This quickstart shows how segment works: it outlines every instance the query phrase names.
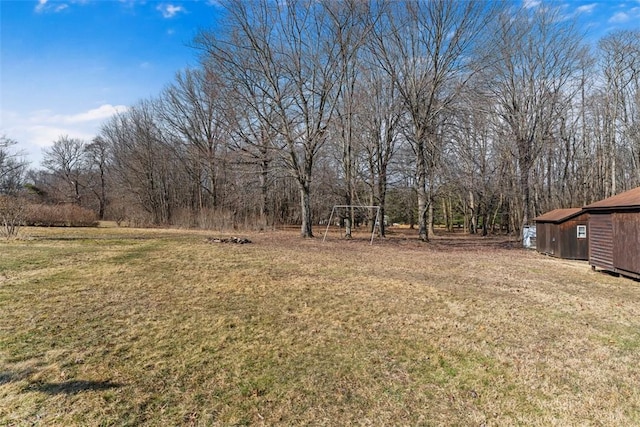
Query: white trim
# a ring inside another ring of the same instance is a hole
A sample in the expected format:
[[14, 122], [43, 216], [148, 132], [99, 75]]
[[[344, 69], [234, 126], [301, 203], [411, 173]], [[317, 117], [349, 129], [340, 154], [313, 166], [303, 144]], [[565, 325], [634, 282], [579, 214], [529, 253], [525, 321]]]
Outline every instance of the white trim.
[[[578, 239], [586, 239], [587, 237], [587, 226], [585, 225], [577, 225], [577, 231], [576, 229]], [[582, 234], [581, 232], [582, 230]]]

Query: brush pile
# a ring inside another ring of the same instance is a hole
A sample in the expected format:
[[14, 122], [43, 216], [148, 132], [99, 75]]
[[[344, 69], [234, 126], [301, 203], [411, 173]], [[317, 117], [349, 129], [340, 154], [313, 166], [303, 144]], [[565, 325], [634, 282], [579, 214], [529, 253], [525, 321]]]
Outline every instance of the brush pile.
[[209, 243], [224, 243], [245, 244], [252, 243], [249, 239], [245, 238], [235, 237], [224, 238], [214, 237], [210, 237], [205, 240]]

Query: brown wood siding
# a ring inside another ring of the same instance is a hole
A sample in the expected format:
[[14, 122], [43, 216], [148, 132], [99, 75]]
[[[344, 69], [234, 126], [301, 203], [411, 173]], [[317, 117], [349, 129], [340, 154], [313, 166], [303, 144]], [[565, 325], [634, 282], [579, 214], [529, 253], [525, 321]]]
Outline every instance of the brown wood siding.
[[547, 241], [548, 246], [549, 254], [556, 257], [560, 256], [559, 251], [559, 228], [557, 224], [547, 224], [548, 228]]
[[551, 247], [551, 223], [538, 223], [536, 226], [536, 250], [541, 253], [553, 255], [553, 250]]
[[614, 255], [613, 250], [614, 246], [613, 227], [613, 223], [611, 214], [591, 214], [589, 221], [588, 233], [589, 249], [589, 261], [590, 265], [613, 271], [614, 269]]
[[577, 239], [577, 226], [582, 225], [587, 226], [588, 222], [588, 214], [584, 213], [575, 217], [563, 221], [557, 222], [537, 221], [537, 251], [546, 254], [561, 258], [581, 260], [588, 260], [588, 238]]
[[560, 232], [560, 240], [558, 246], [559, 251], [557, 256], [567, 259], [584, 260], [588, 260], [588, 232], [587, 234], [587, 238], [577, 238], [577, 229], [578, 225], [587, 225], [586, 216], [585, 214], [584, 219], [576, 219], [565, 222], [558, 225]]
[[613, 213], [613, 227], [615, 243], [614, 250], [614, 268], [634, 273], [640, 274], [640, 213]]

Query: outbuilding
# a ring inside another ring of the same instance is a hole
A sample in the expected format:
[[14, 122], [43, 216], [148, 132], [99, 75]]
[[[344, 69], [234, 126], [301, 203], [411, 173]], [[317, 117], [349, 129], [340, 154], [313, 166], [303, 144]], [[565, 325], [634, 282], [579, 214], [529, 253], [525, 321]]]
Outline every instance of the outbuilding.
[[586, 206], [583, 208], [589, 215], [589, 262], [593, 269], [598, 268], [636, 278], [640, 278], [640, 187], [639, 187]]
[[535, 218], [536, 225], [537, 241], [536, 251], [559, 258], [578, 260], [587, 260], [589, 247], [587, 238], [588, 226], [588, 214], [580, 208], [571, 208], [567, 209], [559, 209], [553, 210]]

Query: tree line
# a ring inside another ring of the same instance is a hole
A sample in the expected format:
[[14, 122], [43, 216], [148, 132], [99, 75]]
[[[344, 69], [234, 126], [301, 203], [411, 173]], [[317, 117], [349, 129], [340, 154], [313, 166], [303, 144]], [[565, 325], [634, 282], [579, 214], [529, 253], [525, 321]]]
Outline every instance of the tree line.
[[[573, 20], [552, 4], [525, 9], [501, 2], [449, 1], [259, 1], [225, 0], [217, 26], [200, 33], [192, 43], [200, 58], [200, 66], [180, 71], [156, 98], [142, 100], [104, 123], [99, 134], [90, 142], [61, 136], [45, 153], [42, 170], [28, 173], [31, 192], [47, 203], [70, 203], [93, 209], [99, 217], [138, 224], [171, 225], [211, 228], [247, 227], [265, 228], [283, 224], [299, 224], [301, 236], [312, 237], [313, 225], [327, 219], [333, 204], [378, 205], [384, 218], [416, 226], [420, 239], [429, 240], [436, 222], [452, 230], [457, 225], [472, 233], [517, 232], [538, 214], [554, 208], [580, 206], [640, 185], [640, 91], [640, 31], [614, 31], [592, 45]], [[0, 146], [0, 162], [7, 147]]]

